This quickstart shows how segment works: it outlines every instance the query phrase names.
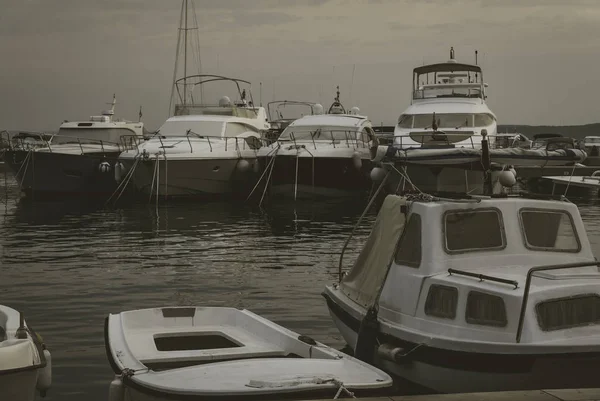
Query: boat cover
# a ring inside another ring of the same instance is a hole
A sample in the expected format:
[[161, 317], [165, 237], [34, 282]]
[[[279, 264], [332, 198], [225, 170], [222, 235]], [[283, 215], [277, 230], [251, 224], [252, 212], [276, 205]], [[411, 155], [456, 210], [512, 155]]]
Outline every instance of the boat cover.
[[[402, 149], [391, 146], [379, 146], [372, 161], [378, 162], [385, 160], [410, 164], [440, 165], [469, 163], [481, 160], [482, 150], [477, 148], [468, 148], [460, 147], [450, 148], [446, 147], [438, 148], [414, 148]], [[502, 164], [510, 164], [518, 166], [531, 166], [562, 165], [573, 163], [579, 163], [585, 160], [587, 156], [585, 151], [578, 149], [558, 149], [549, 151], [542, 149], [505, 148], [501, 149], [489, 149], [491, 162]]]
[[406, 204], [406, 198], [394, 195], [388, 195], [384, 201], [368, 239], [357, 259], [351, 271], [345, 276], [340, 285], [341, 291], [351, 299], [366, 308], [373, 304], [380, 288], [384, 283], [388, 268], [391, 262], [397, 242], [404, 228], [405, 222], [405, 215], [400, 208]]

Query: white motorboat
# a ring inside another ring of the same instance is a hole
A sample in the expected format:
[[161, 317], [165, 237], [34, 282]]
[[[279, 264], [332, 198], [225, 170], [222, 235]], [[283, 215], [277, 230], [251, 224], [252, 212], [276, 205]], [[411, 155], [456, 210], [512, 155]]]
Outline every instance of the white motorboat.
[[278, 138], [277, 143], [261, 149], [259, 153], [272, 195], [299, 197], [318, 195], [328, 196], [347, 195], [371, 188], [370, 173], [372, 166], [369, 150], [375, 134], [368, 117], [360, 115], [357, 107], [347, 112], [339, 98], [339, 86], [333, 103], [325, 114], [308, 115], [291, 122]]
[[[191, 55], [200, 55], [198, 35], [187, 36], [190, 30], [198, 31], [193, 2], [182, 0], [182, 6], [174, 77], [181, 76], [178, 67], [178, 55], [183, 51], [184, 57], [182, 77], [173, 81], [170, 105], [175, 104], [174, 109], [169, 111], [169, 118], [150, 139], [122, 153], [120, 159], [123, 168], [118, 179], [123, 189], [131, 181], [138, 192], [155, 197], [197, 197], [231, 195], [246, 195], [252, 188], [254, 176], [258, 174], [259, 165], [256, 160], [257, 151], [263, 144], [265, 135], [270, 128], [265, 109], [255, 104], [248, 81], [216, 75], [202, 74], [188, 74], [188, 44], [195, 40], [198, 46], [190, 50]], [[234, 99], [223, 95], [217, 103], [204, 103], [206, 84], [231, 82], [236, 88]]]
[[536, 197], [464, 196], [458, 199], [444, 199], [421, 195], [414, 198], [389, 195], [384, 202], [365, 246], [348, 274], [343, 274], [340, 259], [340, 282], [327, 287], [323, 294], [336, 325], [357, 357], [432, 390], [445, 393], [567, 388], [598, 387], [596, 368], [600, 362], [600, 281], [599, 262], [594, 256], [577, 206], [567, 201]]
[[39, 134], [32, 145], [31, 139], [35, 134], [12, 137], [5, 155], [5, 161], [13, 172], [23, 192], [27, 195], [103, 195], [111, 194], [116, 189], [115, 172], [118, 158], [126, 142], [141, 140], [144, 134], [144, 127], [141, 121], [135, 122], [115, 120], [114, 115], [116, 100], [114, 95], [111, 108], [98, 116], [93, 116], [87, 121], [63, 122], [55, 135]]
[[315, 341], [309, 337], [299, 335], [246, 310], [221, 307], [167, 307], [129, 311], [108, 315], [105, 325], [105, 341], [108, 359], [116, 375], [110, 386], [109, 401], [151, 401], [180, 399], [225, 400], [305, 399], [317, 396], [330, 398], [351, 393], [372, 394], [389, 390], [392, 380], [387, 374], [363, 362]]
[[320, 104], [311, 102], [288, 100], [284, 100], [282, 101], [272, 101], [267, 104], [267, 111], [270, 128], [266, 135], [266, 139], [271, 143], [276, 141], [285, 128], [293, 121], [306, 115], [322, 114], [323, 110]]
[[0, 305], [0, 400], [13, 401], [34, 401], [37, 391], [44, 397], [51, 384], [51, 358], [50, 353], [46, 348], [41, 339], [26, 323], [22, 313], [6, 306]]
[[[209, 82], [223, 81], [235, 84], [238, 100], [232, 101], [226, 96], [222, 97], [217, 105], [197, 104], [180, 98], [181, 103], [176, 105], [174, 116], [169, 118], [149, 139], [122, 153], [119, 159], [123, 166], [120, 180], [124, 182], [131, 180], [137, 191], [147, 195], [165, 197], [206, 196], [248, 194], [258, 174], [257, 152], [263, 146], [263, 136], [269, 128], [264, 107], [255, 107], [249, 87], [250, 82], [238, 79], [206, 74], [190, 76], [178, 80], [175, 84], [200, 86]], [[248, 85], [248, 92], [239, 86], [244, 84]]]
[[453, 144], [457, 147], [477, 147], [481, 141], [481, 133], [484, 129], [491, 139], [497, 134], [497, 119], [486, 103], [486, 90], [488, 86], [483, 80], [483, 69], [478, 65], [458, 63], [454, 56], [454, 48], [450, 49], [450, 58], [447, 62], [420, 66], [413, 70], [413, 78], [411, 104], [400, 116], [394, 132], [394, 142], [398, 147], [406, 148], [445, 144]]

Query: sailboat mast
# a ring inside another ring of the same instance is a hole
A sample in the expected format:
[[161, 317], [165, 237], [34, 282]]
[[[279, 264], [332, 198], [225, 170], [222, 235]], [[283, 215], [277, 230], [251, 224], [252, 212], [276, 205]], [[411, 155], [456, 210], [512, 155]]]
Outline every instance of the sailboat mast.
[[185, 16], [184, 39], [184, 79], [183, 98], [183, 102], [185, 106], [187, 99], [187, 93], [186, 95], [187, 87], [187, 51], [188, 17], [188, 0], [185, 0]]

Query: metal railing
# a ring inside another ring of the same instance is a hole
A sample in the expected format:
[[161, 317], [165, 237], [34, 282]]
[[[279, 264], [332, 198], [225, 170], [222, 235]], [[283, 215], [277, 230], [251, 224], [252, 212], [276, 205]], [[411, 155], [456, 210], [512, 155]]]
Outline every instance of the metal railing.
[[[310, 131], [289, 132], [289, 138], [278, 138], [277, 142], [293, 142], [297, 148], [298, 143], [311, 143], [316, 151], [318, 143], [330, 144], [336, 149], [336, 145], [353, 149], [364, 148], [369, 148], [370, 146], [371, 139], [368, 134], [350, 130], [326, 130], [324, 131], [318, 130]], [[330, 138], [320, 138], [321, 135], [330, 135]], [[303, 135], [298, 138], [296, 134]]]
[[524, 291], [516, 336], [516, 343], [520, 343], [521, 337], [528, 301], [532, 277], [534, 272], [545, 271], [576, 268], [594, 266], [600, 266], [600, 262], [597, 260], [593, 262], [583, 262], [563, 264], [541, 266], [533, 267], [528, 271]]
[[[191, 153], [194, 153], [194, 143], [198, 142], [207, 144], [210, 152], [214, 151], [222, 145], [224, 151], [234, 150], [238, 152], [244, 150], [252, 150], [256, 152], [263, 146], [273, 148], [274, 144], [265, 138], [259, 138], [254, 136], [242, 137], [232, 137], [204, 135], [198, 134], [188, 129], [185, 135], [166, 136], [158, 135], [153, 136], [147, 139], [137, 138], [127, 138], [127, 144], [122, 144], [125, 150], [135, 150], [136, 154], [140, 154], [140, 145], [151, 140], [158, 140], [160, 143], [160, 148], [165, 149], [172, 148], [182, 142], [187, 142]], [[168, 140], [173, 143], [165, 142]]]
[[476, 278], [483, 282], [484, 280], [496, 282], [512, 285], [517, 289], [518, 287], [518, 282], [515, 280], [511, 280], [492, 276], [465, 271], [449, 268], [447, 272], [451, 275], [453, 274]]
[[[27, 151], [35, 149], [48, 149], [49, 153], [53, 153], [57, 146], [70, 145], [78, 146], [81, 154], [85, 154], [84, 148], [90, 146], [100, 146], [101, 152], [106, 152], [105, 146], [117, 147], [118, 151], [122, 151], [122, 147], [119, 143], [97, 139], [62, 135], [31, 132], [15, 134], [11, 136], [6, 130], [0, 133], [0, 142], [10, 151]], [[5, 141], [5, 134], [7, 139]]]

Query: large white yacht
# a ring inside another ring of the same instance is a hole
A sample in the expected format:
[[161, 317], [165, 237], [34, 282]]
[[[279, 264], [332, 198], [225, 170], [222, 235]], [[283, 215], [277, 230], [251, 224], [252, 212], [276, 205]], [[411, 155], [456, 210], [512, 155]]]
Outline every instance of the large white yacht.
[[[316, 195], [323, 196], [331, 196], [348, 195], [371, 188], [372, 182], [370, 178], [372, 164], [369, 150], [374, 134], [370, 120], [365, 116], [359, 114], [358, 107], [347, 111], [340, 101], [339, 87], [334, 101], [325, 114], [307, 115], [291, 122], [278, 138], [277, 143], [263, 149], [259, 152], [272, 194], [296, 198]], [[322, 109], [321, 105], [316, 105], [317, 111]]]
[[215, 75], [195, 75], [183, 78], [176, 82], [189, 85], [192, 80], [194, 86], [199, 86], [208, 82], [225, 81], [234, 83], [237, 90], [237, 99], [233, 101], [227, 96], [223, 96], [217, 104], [199, 104], [186, 101], [184, 97], [180, 98], [181, 103], [175, 106], [175, 115], [167, 120], [152, 137], [133, 148], [122, 153], [119, 159], [123, 165], [122, 175], [119, 180], [125, 182], [130, 180], [138, 191], [149, 196], [172, 197], [228, 195], [239, 193], [244, 194], [251, 189], [252, 181], [251, 176], [258, 173], [257, 152], [262, 145], [262, 137], [269, 127], [264, 107], [254, 107], [251, 92], [241, 89], [240, 84], [251, 85], [247, 81]]
[[126, 142], [141, 140], [144, 134], [144, 125], [141, 121], [135, 122], [114, 119], [116, 99], [114, 94], [110, 109], [97, 116], [91, 116], [88, 121], [63, 122], [55, 135], [38, 134], [33, 146], [30, 141], [35, 134], [13, 137], [5, 154], [5, 162], [14, 173], [23, 193], [27, 196], [35, 195], [42, 196], [55, 195], [104, 196], [113, 192], [116, 187], [114, 170], [117, 164], [117, 160]]
[[405, 148], [423, 145], [434, 145], [453, 144], [457, 147], [477, 147], [481, 143], [481, 130], [486, 130], [491, 142], [497, 133], [497, 119], [486, 103], [486, 89], [488, 85], [483, 80], [483, 72], [479, 65], [459, 63], [454, 56], [454, 49], [451, 47], [449, 60], [443, 63], [431, 64], [418, 67], [413, 70], [413, 75], [411, 105], [400, 116], [394, 132], [394, 142], [398, 147]]
[[565, 200], [553, 200], [534, 197], [464, 196], [455, 200], [423, 195], [413, 197], [390, 195], [384, 201], [370, 235], [350, 272], [344, 276], [340, 260], [340, 282], [326, 288], [324, 295], [336, 325], [357, 357], [432, 390], [443, 393], [598, 387], [596, 367], [600, 361], [600, 281], [599, 262], [594, 256], [577, 206]]

